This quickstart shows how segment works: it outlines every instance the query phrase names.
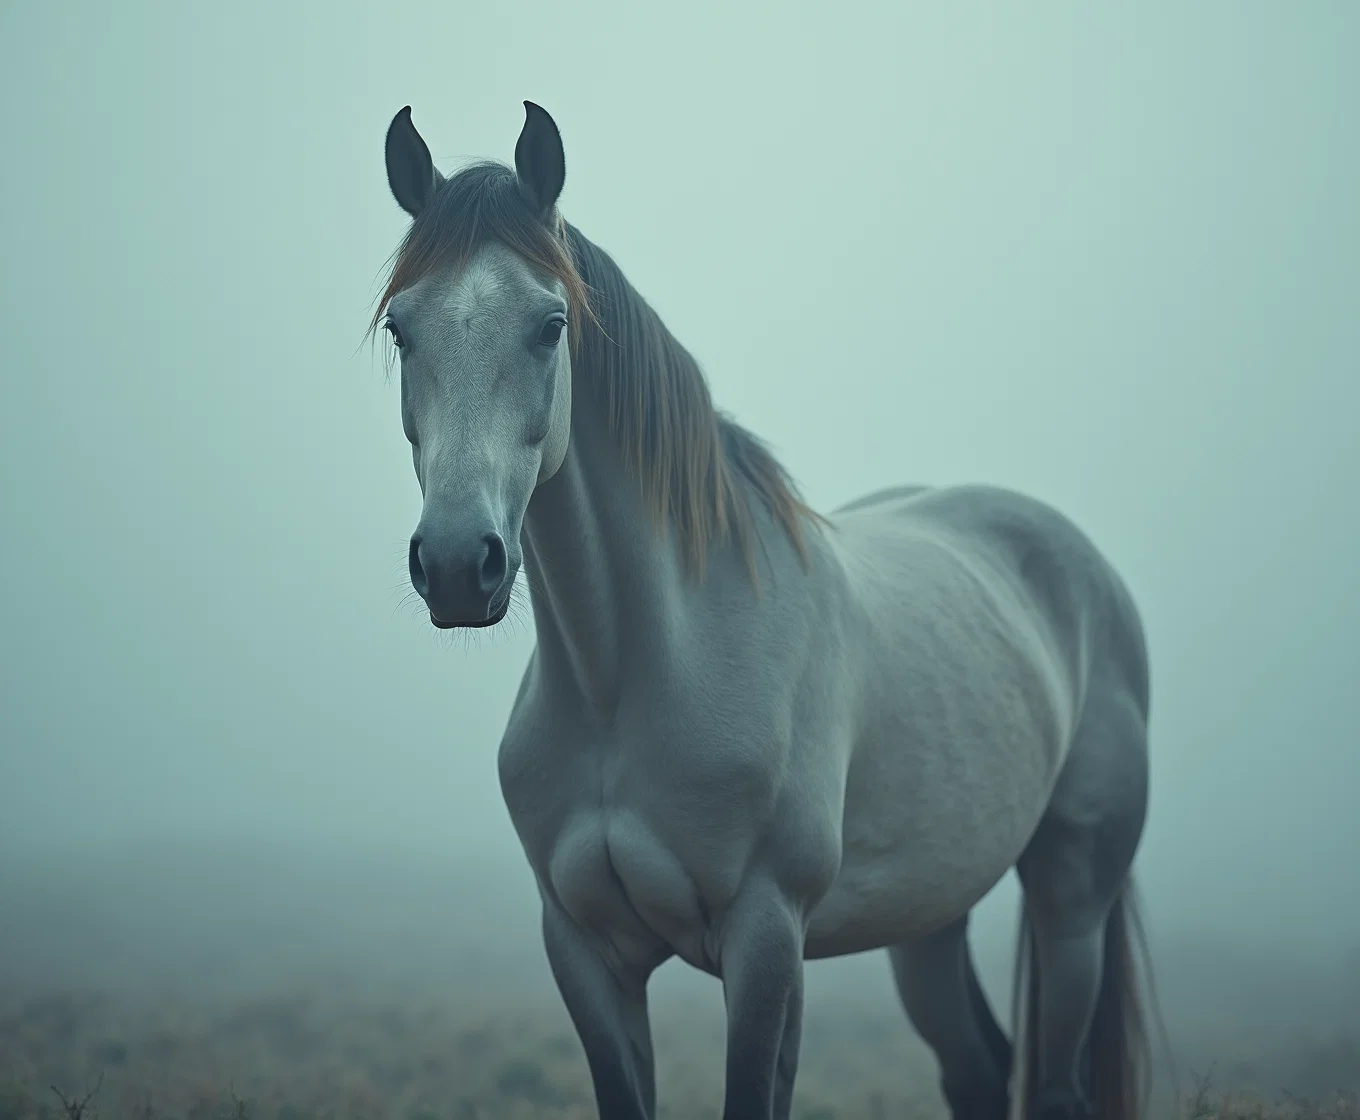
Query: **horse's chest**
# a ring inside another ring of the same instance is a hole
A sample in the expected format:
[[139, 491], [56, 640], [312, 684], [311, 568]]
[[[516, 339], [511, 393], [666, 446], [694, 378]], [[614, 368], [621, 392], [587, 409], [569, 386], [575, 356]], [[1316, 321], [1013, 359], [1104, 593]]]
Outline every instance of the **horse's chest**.
[[559, 738], [552, 752], [532, 743], [502, 749], [502, 789], [513, 821], [540, 880], [571, 919], [609, 941], [621, 953], [647, 953], [649, 946], [663, 944], [696, 967], [711, 970], [714, 965], [710, 942], [712, 919], [734, 896], [759, 834], [750, 816], [732, 814], [720, 795], [696, 789], [677, 778], [667, 782], [650, 773], [641, 774], [607, 745], [573, 744], [566, 750]]
[[653, 940], [664, 944], [692, 963], [704, 969], [712, 964], [707, 944], [711, 910], [704, 891], [675, 844], [662, 837], [661, 831], [633, 808], [614, 806], [578, 809], [566, 816], [544, 854], [543, 871], [557, 901], [577, 923], [610, 939], [623, 951], [625, 942], [645, 944]]

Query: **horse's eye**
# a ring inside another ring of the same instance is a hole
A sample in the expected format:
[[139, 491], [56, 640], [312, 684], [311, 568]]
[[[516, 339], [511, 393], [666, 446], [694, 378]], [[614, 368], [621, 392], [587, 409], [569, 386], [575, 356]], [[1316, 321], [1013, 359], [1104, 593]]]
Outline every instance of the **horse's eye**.
[[404, 348], [405, 343], [398, 329], [395, 324], [390, 318], [383, 322], [383, 327], [389, 334], [395, 347], [399, 349]]
[[554, 319], [546, 323], [542, 330], [538, 339], [539, 344], [548, 347], [552, 347], [557, 345], [566, 326], [566, 321], [562, 319]]

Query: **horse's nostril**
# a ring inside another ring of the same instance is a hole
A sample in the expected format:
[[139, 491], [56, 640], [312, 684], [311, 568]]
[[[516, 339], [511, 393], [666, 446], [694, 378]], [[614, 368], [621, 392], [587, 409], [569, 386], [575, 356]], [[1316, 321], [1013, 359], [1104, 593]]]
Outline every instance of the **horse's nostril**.
[[409, 550], [408, 567], [410, 577], [413, 588], [424, 598], [428, 593], [429, 589], [427, 577], [419, 555], [421, 539], [418, 535], [412, 537]]
[[480, 572], [481, 589], [486, 596], [494, 595], [504, 581], [507, 569], [507, 554], [503, 539], [497, 534], [492, 533], [484, 537], [485, 551]]

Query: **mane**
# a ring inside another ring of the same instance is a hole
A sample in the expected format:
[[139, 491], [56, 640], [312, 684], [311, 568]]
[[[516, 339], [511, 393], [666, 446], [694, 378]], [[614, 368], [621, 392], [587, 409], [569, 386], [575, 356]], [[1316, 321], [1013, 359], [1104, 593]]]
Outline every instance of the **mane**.
[[498, 240], [542, 273], [559, 279], [568, 295], [574, 361], [607, 410], [609, 428], [637, 479], [652, 517], [673, 530], [687, 571], [701, 577], [711, 548], [728, 542], [737, 546], [755, 582], [758, 507], [763, 506], [805, 560], [804, 522], [824, 520], [805, 503], [784, 467], [761, 439], [715, 408], [701, 367], [633, 287], [608, 255], [554, 213], [552, 224], [538, 218], [523, 199], [513, 169], [492, 161], [468, 165], [444, 182], [393, 254], [391, 274], [368, 329], [375, 332], [394, 295], [434, 272], [466, 264], [485, 243]]

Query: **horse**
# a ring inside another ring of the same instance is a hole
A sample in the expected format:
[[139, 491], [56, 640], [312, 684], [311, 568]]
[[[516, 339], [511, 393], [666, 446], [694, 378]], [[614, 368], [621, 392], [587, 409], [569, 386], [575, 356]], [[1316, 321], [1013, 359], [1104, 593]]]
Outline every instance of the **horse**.
[[[885, 948], [903, 1009], [936, 1058], [943, 1096], [954, 1120], [1127, 1120], [1142, 1113], [1147, 1067], [1141, 984], [1148, 971], [1133, 869], [1148, 802], [1149, 664], [1140, 613], [1119, 574], [1075, 524], [1042, 501], [995, 485], [893, 486], [821, 514], [810, 506], [768, 444], [714, 405], [702, 369], [608, 255], [560, 215], [566, 158], [557, 123], [528, 100], [512, 163], [474, 162], [445, 177], [404, 106], [387, 127], [384, 156], [390, 192], [410, 219], [367, 333], [387, 332], [400, 373], [400, 415], [424, 501], [409, 546], [409, 579], [437, 629], [494, 627], [506, 617], [518, 574], [525, 572], [536, 638], [498, 749], [500, 791], [541, 897], [541, 935], [551, 975], [581, 1043], [601, 1120], [651, 1120], [657, 1103], [646, 985], [655, 969], [673, 956], [721, 980], [727, 1012], [724, 1120], [788, 1120], [799, 1059], [806, 961]], [[967, 935], [970, 910], [1014, 867], [1023, 890], [1012, 1040], [998, 1023], [975, 973]]]

